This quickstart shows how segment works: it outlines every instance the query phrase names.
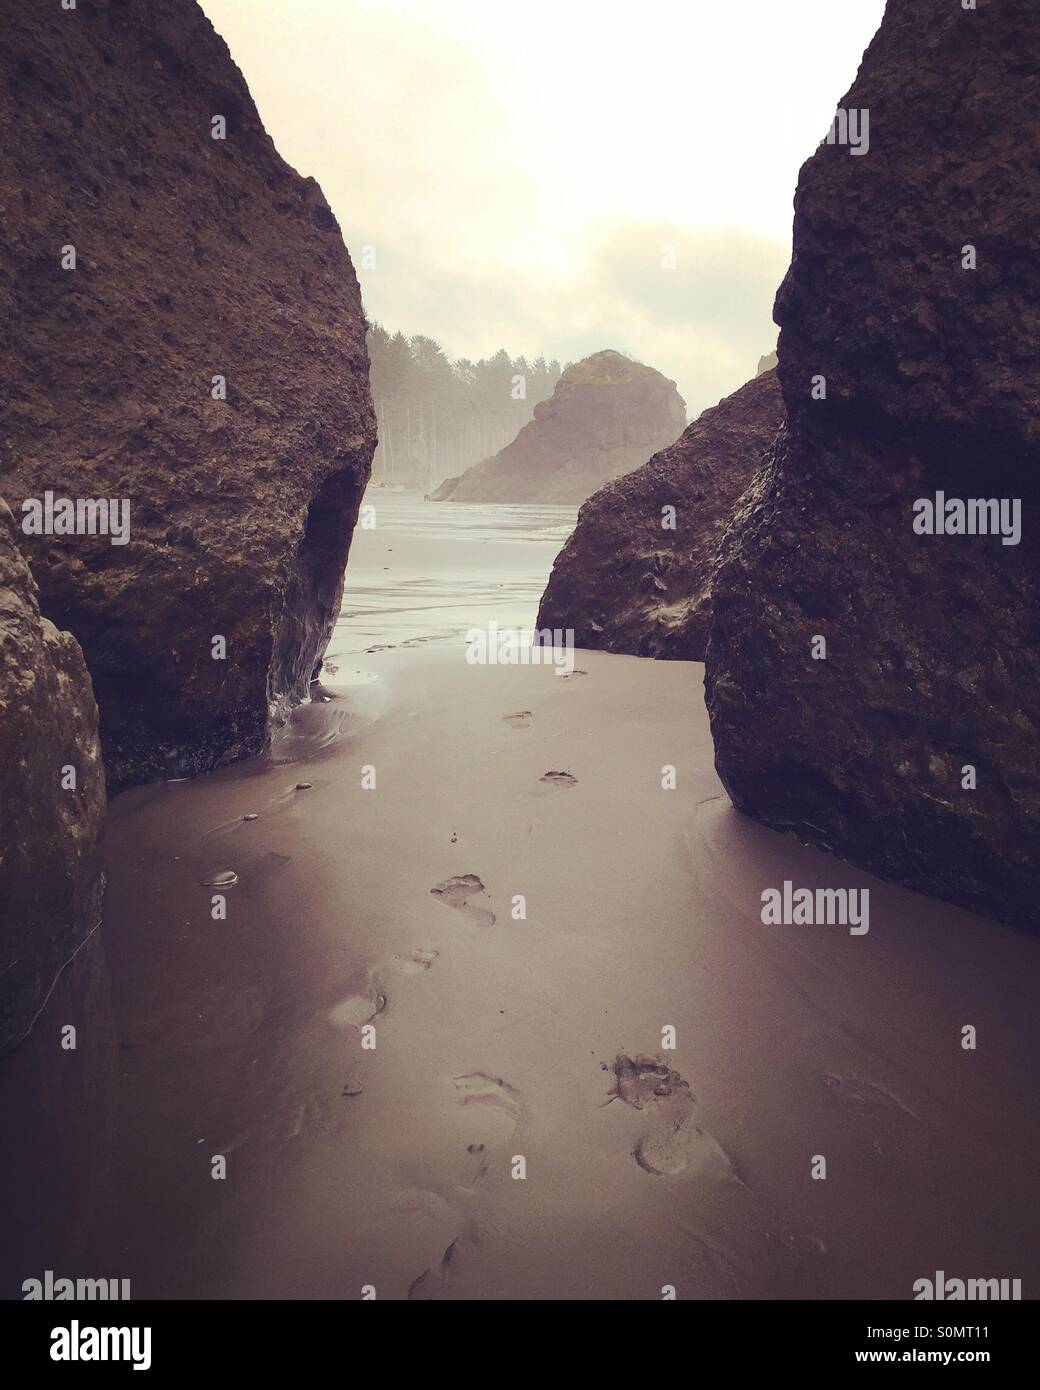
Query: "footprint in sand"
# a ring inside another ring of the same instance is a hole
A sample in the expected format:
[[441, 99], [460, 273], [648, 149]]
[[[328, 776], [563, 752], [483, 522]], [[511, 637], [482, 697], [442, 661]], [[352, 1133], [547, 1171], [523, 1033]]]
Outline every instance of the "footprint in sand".
[[519, 1091], [501, 1078], [494, 1078], [482, 1072], [476, 1072], [456, 1076], [453, 1081], [459, 1103], [464, 1106], [475, 1105], [500, 1113], [509, 1122], [510, 1133], [521, 1117], [523, 1109]]
[[688, 1084], [676, 1070], [657, 1058], [618, 1056], [613, 1065], [615, 1083], [607, 1104], [617, 1099], [636, 1110], [649, 1112], [655, 1120], [653, 1127], [639, 1139], [632, 1154], [641, 1170], [656, 1175], [697, 1177], [715, 1181], [739, 1178], [729, 1157], [713, 1137], [693, 1123], [692, 1115], [695, 1098]]
[[421, 1249], [430, 1262], [409, 1284], [406, 1297], [411, 1300], [445, 1297], [449, 1294], [441, 1285], [449, 1275], [463, 1245], [477, 1242], [476, 1231], [470, 1219], [437, 1191], [409, 1187], [398, 1192], [390, 1200], [390, 1209], [409, 1220], [411, 1243]]
[[360, 1028], [386, 1010], [388, 1000], [382, 983], [387, 969], [403, 975], [419, 974], [428, 970], [439, 954], [435, 949], [417, 948], [411, 952], [394, 955], [372, 969], [366, 978], [365, 993], [352, 996], [338, 1003], [329, 1013], [329, 1020], [340, 1029]]
[[393, 968], [404, 974], [414, 974], [429, 970], [433, 962], [437, 958], [439, 953], [435, 950], [429, 949], [416, 949], [410, 953], [395, 955], [392, 960]]
[[693, 1124], [690, 1116], [652, 1132], [641, 1139], [633, 1152], [634, 1159], [644, 1171], [658, 1175], [677, 1176], [682, 1175], [718, 1181], [737, 1178], [729, 1157], [713, 1137]]
[[470, 1186], [482, 1177], [490, 1168], [494, 1151], [513, 1136], [523, 1115], [523, 1105], [519, 1091], [504, 1080], [478, 1071], [453, 1078], [456, 1099], [464, 1111], [462, 1128], [468, 1162], [471, 1167]]
[[378, 993], [373, 996], [352, 996], [335, 1005], [329, 1012], [329, 1021], [341, 1029], [362, 1027], [385, 1010], [387, 1003], [386, 994]]
[[625, 1103], [639, 1110], [653, 1106], [659, 1110], [666, 1101], [672, 1106], [691, 1102], [695, 1099], [686, 1081], [676, 1071], [657, 1059], [638, 1056], [634, 1059], [620, 1054], [613, 1063], [615, 1082], [610, 1099], [620, 1099]]
[[571, 787], [577, 785], [578, 779], [571, 773], [564, 771], [547, 771], [540, 779], [541, 782], [560, 787]]
[[824, 1083], [840, 1105], [851, 1110], [863, 1112], [878, 1108], [898, 1111], [915, 1120], [919, 1117], [892, 1092], [883, 1085], [852, 1074], [843, 1076], [826, 1072], [823, 1078]]
[[430, 893], [452, 908], [462, 913], [475, 925], [492, 926], [496, 920], [494, 913], [486, 909], [470, 906], [470, 900], [486, 892], [484, 885], [478, 876], [473, 874], [467, 874], [450, 878], [430, 889]]
[[465, 1242], [464, 1237], [460, 1235], [450, 1242], [443, 1252], [436, 1268], [427, 1268], [409, 1285], [407, 1299], [425, 1301], [449, 1296], [446, 1291], [442, 1296], [440, 1289], [452, 1273], [453, 1262], [457, 1263], [457, 1257]]
[[505, 715], [503, 716], [503, 720], [509, 724], [512, 729], [528, 728], [532, 717], [532, 712], [528, 710], [524, 710]]

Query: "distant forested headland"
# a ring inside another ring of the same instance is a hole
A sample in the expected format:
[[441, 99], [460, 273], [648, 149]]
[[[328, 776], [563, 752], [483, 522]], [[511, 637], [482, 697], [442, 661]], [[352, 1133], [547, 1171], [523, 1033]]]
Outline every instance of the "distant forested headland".
[[379, 441], [373, 464], [373, 481], [427, 489], [502, 449], [532, 417], [535, 406], [550, 397], [563, 369], [557, 360], [547, 362], [541, 354], [531, 362], [521, 355], [513, 358], [504, 350], [475, 362], [463, 357], [451, 362], [437, 342], [423, 334], [408, 337], [373, 323], [368, 330], [372, 394], [377, 416]]

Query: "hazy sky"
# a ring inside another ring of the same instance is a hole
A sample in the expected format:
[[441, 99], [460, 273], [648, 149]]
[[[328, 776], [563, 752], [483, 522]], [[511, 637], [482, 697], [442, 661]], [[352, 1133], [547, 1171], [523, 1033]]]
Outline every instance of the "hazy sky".
[[571, 360], [605, 347], [617, 348], [676, 378], [692, 416], [747, 380], [776, 339], [770, 306], [789, 259], [792, 198], [799, 166], [825, 134], [884, 10], [882, 0], [379, 0], [201, 0], [205, 10], [232, 50], [279, 151], [300, 172], [316, 176], [339, 220], [360, 276], [368, 315], [393, 329], [433, 335], [451, 356], [481, 357], [499, 349]]

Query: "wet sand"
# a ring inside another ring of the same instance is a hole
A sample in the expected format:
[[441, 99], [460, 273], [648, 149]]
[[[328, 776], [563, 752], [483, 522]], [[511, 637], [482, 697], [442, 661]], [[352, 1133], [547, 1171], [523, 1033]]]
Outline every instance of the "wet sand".
[[[1022, 1277], [1025, 1298], [1037, 1291], [1035, 1072], [1040, 1040], [1036, 1003], [1040, 942], [876, 880], [747, 822], [730, 808], [713, 771], [700, 667], [579, 652], [580, 675], [562, 679], [546, 667], [470, 668], [457, 647], [388, 651], [365, 659], [376, 680], [331, 688], [332, 700], [302, 707], [268, 757], [185, 783], [133, 790], [112, 804], [105, 930], [122, 1077], [107, 1144], [112, 1170], [95, 1184], [93, 1235], [77, 1246], [75, 1270], [41, 1236], [36, 1268], [130, 1277], [134, 1297], [357, 1297], [371, 1284], [381, 1299], [658, 1298], [667, 1284], [682, 1298], [911, 1298], [913, 1282], [940, 1269], [964, 1277]], [[760, 923], [760, 892], [788, 878], [800, 886], [870, 887], [870, 932]], [[231, 869], [226, 921], [212, 921], [210, 877]], [[17, 1064], [52, 1037], [49, 1015]], [[978, 1050], [961, 1050], [961, 1027], [976, 1026]], [[662, 765], [676, 765], [677, 790], [661, 789]], [[826, 1156], [827, 1180], [811, 1179], [813, 1155]], [[226, 1156], [227, 1179], [211, 1178], [213, 1156]], [[526, 921], [512, 915], [515, 894], [526, 897]]]

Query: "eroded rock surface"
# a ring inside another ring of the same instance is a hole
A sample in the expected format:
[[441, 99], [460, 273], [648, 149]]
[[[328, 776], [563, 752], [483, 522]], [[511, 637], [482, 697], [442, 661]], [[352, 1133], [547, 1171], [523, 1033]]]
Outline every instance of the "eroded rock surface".
[[[1023, 0], [968, 11], [944, 0], [892, 0], [842, 109], [869, 112], [869, 153], [856, 156], [839, 143], [822, 146], [801, 172], [795, 207], [793, 264], [778, 296], [779, 370], [789, 423], [730, 531], [714, 587], [706, 685], [719, 773], [736, 805], [749, 814], [896, 881], [1034, 930], [1040, 927], [1040, 654], [1037, 527], [1040, 522], [1040, 200], [1040, 7]], [[941, 492], [953, 499], [1021, 499], [1021, 542], [1007, 546], [1000, 535], [914, 534], [915, 502]], [[826, 399], [812, 399], [813, 378], [826, 378]]]
[[6, 326], [0, 360], [5, 389], [0, 411], [0, 488], [20, 521], [25, 499], [125, 499], [130, 505], [130, 543], [114, 546], [106, 535], [21, 535], [21, 545], [39, 585], [43, 610], [83, 646], [99, 706], [106, 767], [112, 785], [196, 772], [260, 749], [273, 722], [303, 695], [336, 618], [348, 546], [375, 443], [359, 287], [335, 218], [314, 180], [299, 177], [277, 154], [228, 49], [193, 0], [154, 0], [134, 6], [95, 0], [74, 9], [10, 0], [0, 50], [0, 122], [14, 133], [0, 148], [5, 236], [0, 243], [0, 313]]
[[15, 522], [6, 504], [0, 499], [0, 1054], [22, 1039], [43, 1003], [57, 972], [100, 920], [102, 888], [99, 841], [106, 804], [97, 727], [97, 710], [82, 652], [74, 639], [41, 616], [35, 584], [17, 546]]
[[689, 424], [680, 438], [633, 472], [606, 485], [582, 506], [576, 527], [556, 561], [540, 607], [537, 627], [572, 628], [577, 646], [636, 655], [703, 661], [710, 615], [709, 581], [717, 547], [735, 504], [776, 435], [784, 415], [777, 376], [772, 371], [752, 381]]

